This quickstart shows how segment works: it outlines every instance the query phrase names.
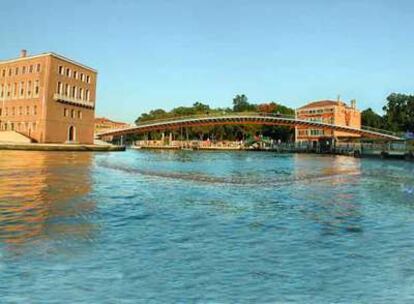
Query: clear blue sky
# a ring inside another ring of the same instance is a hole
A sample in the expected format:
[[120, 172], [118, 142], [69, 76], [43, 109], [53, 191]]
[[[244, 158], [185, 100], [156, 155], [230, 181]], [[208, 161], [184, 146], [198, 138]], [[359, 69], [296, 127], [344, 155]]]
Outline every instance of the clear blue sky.
[[372, 107], [379, 112], [390, 92], [414, 93], [414, 1], [356, 0], [288, 0], [284, 1], [270, 0], [217, 0], [193, 1], [168, 0], [128, 1], [80, 0], [60, 1], [2, 0], [0, 7], [0, 59], [6, 59], [18, 56], [19, 50], [25, 48], [32, 54], [53, 51], [69, 57], [99, 70], [98, 85], [97, 114], [120, 120], [133, 121], [140, 113], [156, 108], [170, 109], [180, 105], [189, 105], [198, 100], [214, 106], [230, 106], [235, 94], [246, 94], [251, 102], [277, 101], [293, 108], [312, 100], [334, 98], [339, 94], [346, 102], [355, 97], [360, 108]]

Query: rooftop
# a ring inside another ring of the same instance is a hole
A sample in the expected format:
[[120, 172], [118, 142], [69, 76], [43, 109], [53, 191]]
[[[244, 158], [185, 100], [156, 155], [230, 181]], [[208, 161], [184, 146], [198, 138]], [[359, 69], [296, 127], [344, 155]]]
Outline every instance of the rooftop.
[[33, 59], [46, 56], [52, 56], [61, 60], [74, 64], [91, 71], [97, 73], [97, 70], [94, 69], [78, 62], [53, 52], [48, 52], [35, 55], [26, 56], [26, 52], [22, 49], [22, 55], [20, 57], [12, 59], [6, 60], [0, 60], [0, 64], [12, 63], [26, 60], [31, 59]]
[[327, 100], [319, 100], [321, 101], [317, 101], [311, 102], [299, 108], [299, 109], [308, 108], [312, 108], [330, 106], [334, 106], [345, 105], [347, 104], [341, 101]]
[[95, 117], [95, 123], [108, 123], [119, 124], [123, 124], [127, 125], [128, 123], [116, 121], [111, 120], [105, 117]]

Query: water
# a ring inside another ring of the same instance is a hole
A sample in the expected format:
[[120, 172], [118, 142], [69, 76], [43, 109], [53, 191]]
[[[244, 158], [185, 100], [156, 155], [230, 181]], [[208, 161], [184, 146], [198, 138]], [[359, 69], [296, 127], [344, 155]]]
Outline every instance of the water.
[[286, 303], [414, 303], [414, 164], [400, 161], [363, 160], [351, 158], [308, 155], [279, 155], [270, 153], [204, 152], [167, 152], [131, 151], [123, 153], [69, 153], [0, 151], [0, 303]]

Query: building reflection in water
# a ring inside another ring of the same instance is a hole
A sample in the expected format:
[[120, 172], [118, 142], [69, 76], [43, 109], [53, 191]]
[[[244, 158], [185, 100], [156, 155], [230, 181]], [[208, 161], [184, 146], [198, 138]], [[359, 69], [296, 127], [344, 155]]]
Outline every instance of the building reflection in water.
[[[363, 202], [357, 197], [358, 193], [352, 191], [359, 188], [354, 186], [361, 182], [361, 164], [360, 159], [343, 156], [314, 158], [313, 156], [297, 154], [295, 157], [295, 176], [300, 177], [305, 174], [309, 176], [303, 181], [312, 184], [311, 189], [308, 184], [305, 188], [306, 192], [297, 191], [296, 198], [304, 202], [301, 209], [305, 217], [319, 224], [322, 235], [330, 235], [348, 233], [363, 233], [361, 205]], [[311, 156], [314, 161], [309, 161]]]
[[95, 203], [89, 198], [88, 194], [91, 190], [91, 166], [93, 154], [89, 153], [35, 152], [19, 151], [0, 151], [0, 243], [24, 243], [41, 239], [56, 240], [60, 241], [69, 238], [91, 239], [96, 229], [95, 225], [90, 221], [95, 209]]

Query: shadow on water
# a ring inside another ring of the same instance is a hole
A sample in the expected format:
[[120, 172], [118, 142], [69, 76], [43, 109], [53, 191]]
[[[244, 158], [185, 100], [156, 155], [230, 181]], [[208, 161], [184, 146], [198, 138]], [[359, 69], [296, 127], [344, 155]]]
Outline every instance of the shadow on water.
[[318, 172], [312, 173], [284, 174], [284, 177], [268, 177], [264, 178], [247, 176], [247, 179], [243, 175], [239, 176], [224, 177], [207, 175], [200, 172], [178, 172], [155, 170], [141, 169], [115, 164], [108, 162], [102, 161], [97, 164], [103, 168], [116, 170], [131, 174], [153, 177], [163, 178], [175, 180], [181, 180], [212, 184], [224, 184], [246, 186], [259, 185], [263, 187], [272, 187], [281, 186], [295, 182], [315, 182], [336, 177], [347, 177], [361, 174], [360, 172], [352, 169], [346, 170]]
[[12, 245], [23, 244], [27, 242], [44, 239], [62, 242], [69, 238], [84, 239], [92, 239], [97, 227], [88, 220], [88, 216], [94, 213], [95, 207], [95, 201], [84, 198], [91, 190], [91, 183], [90, 170], [93, 154], [87, 153], [79, 153], [8, 151], [0, 151], [0, 243]]

